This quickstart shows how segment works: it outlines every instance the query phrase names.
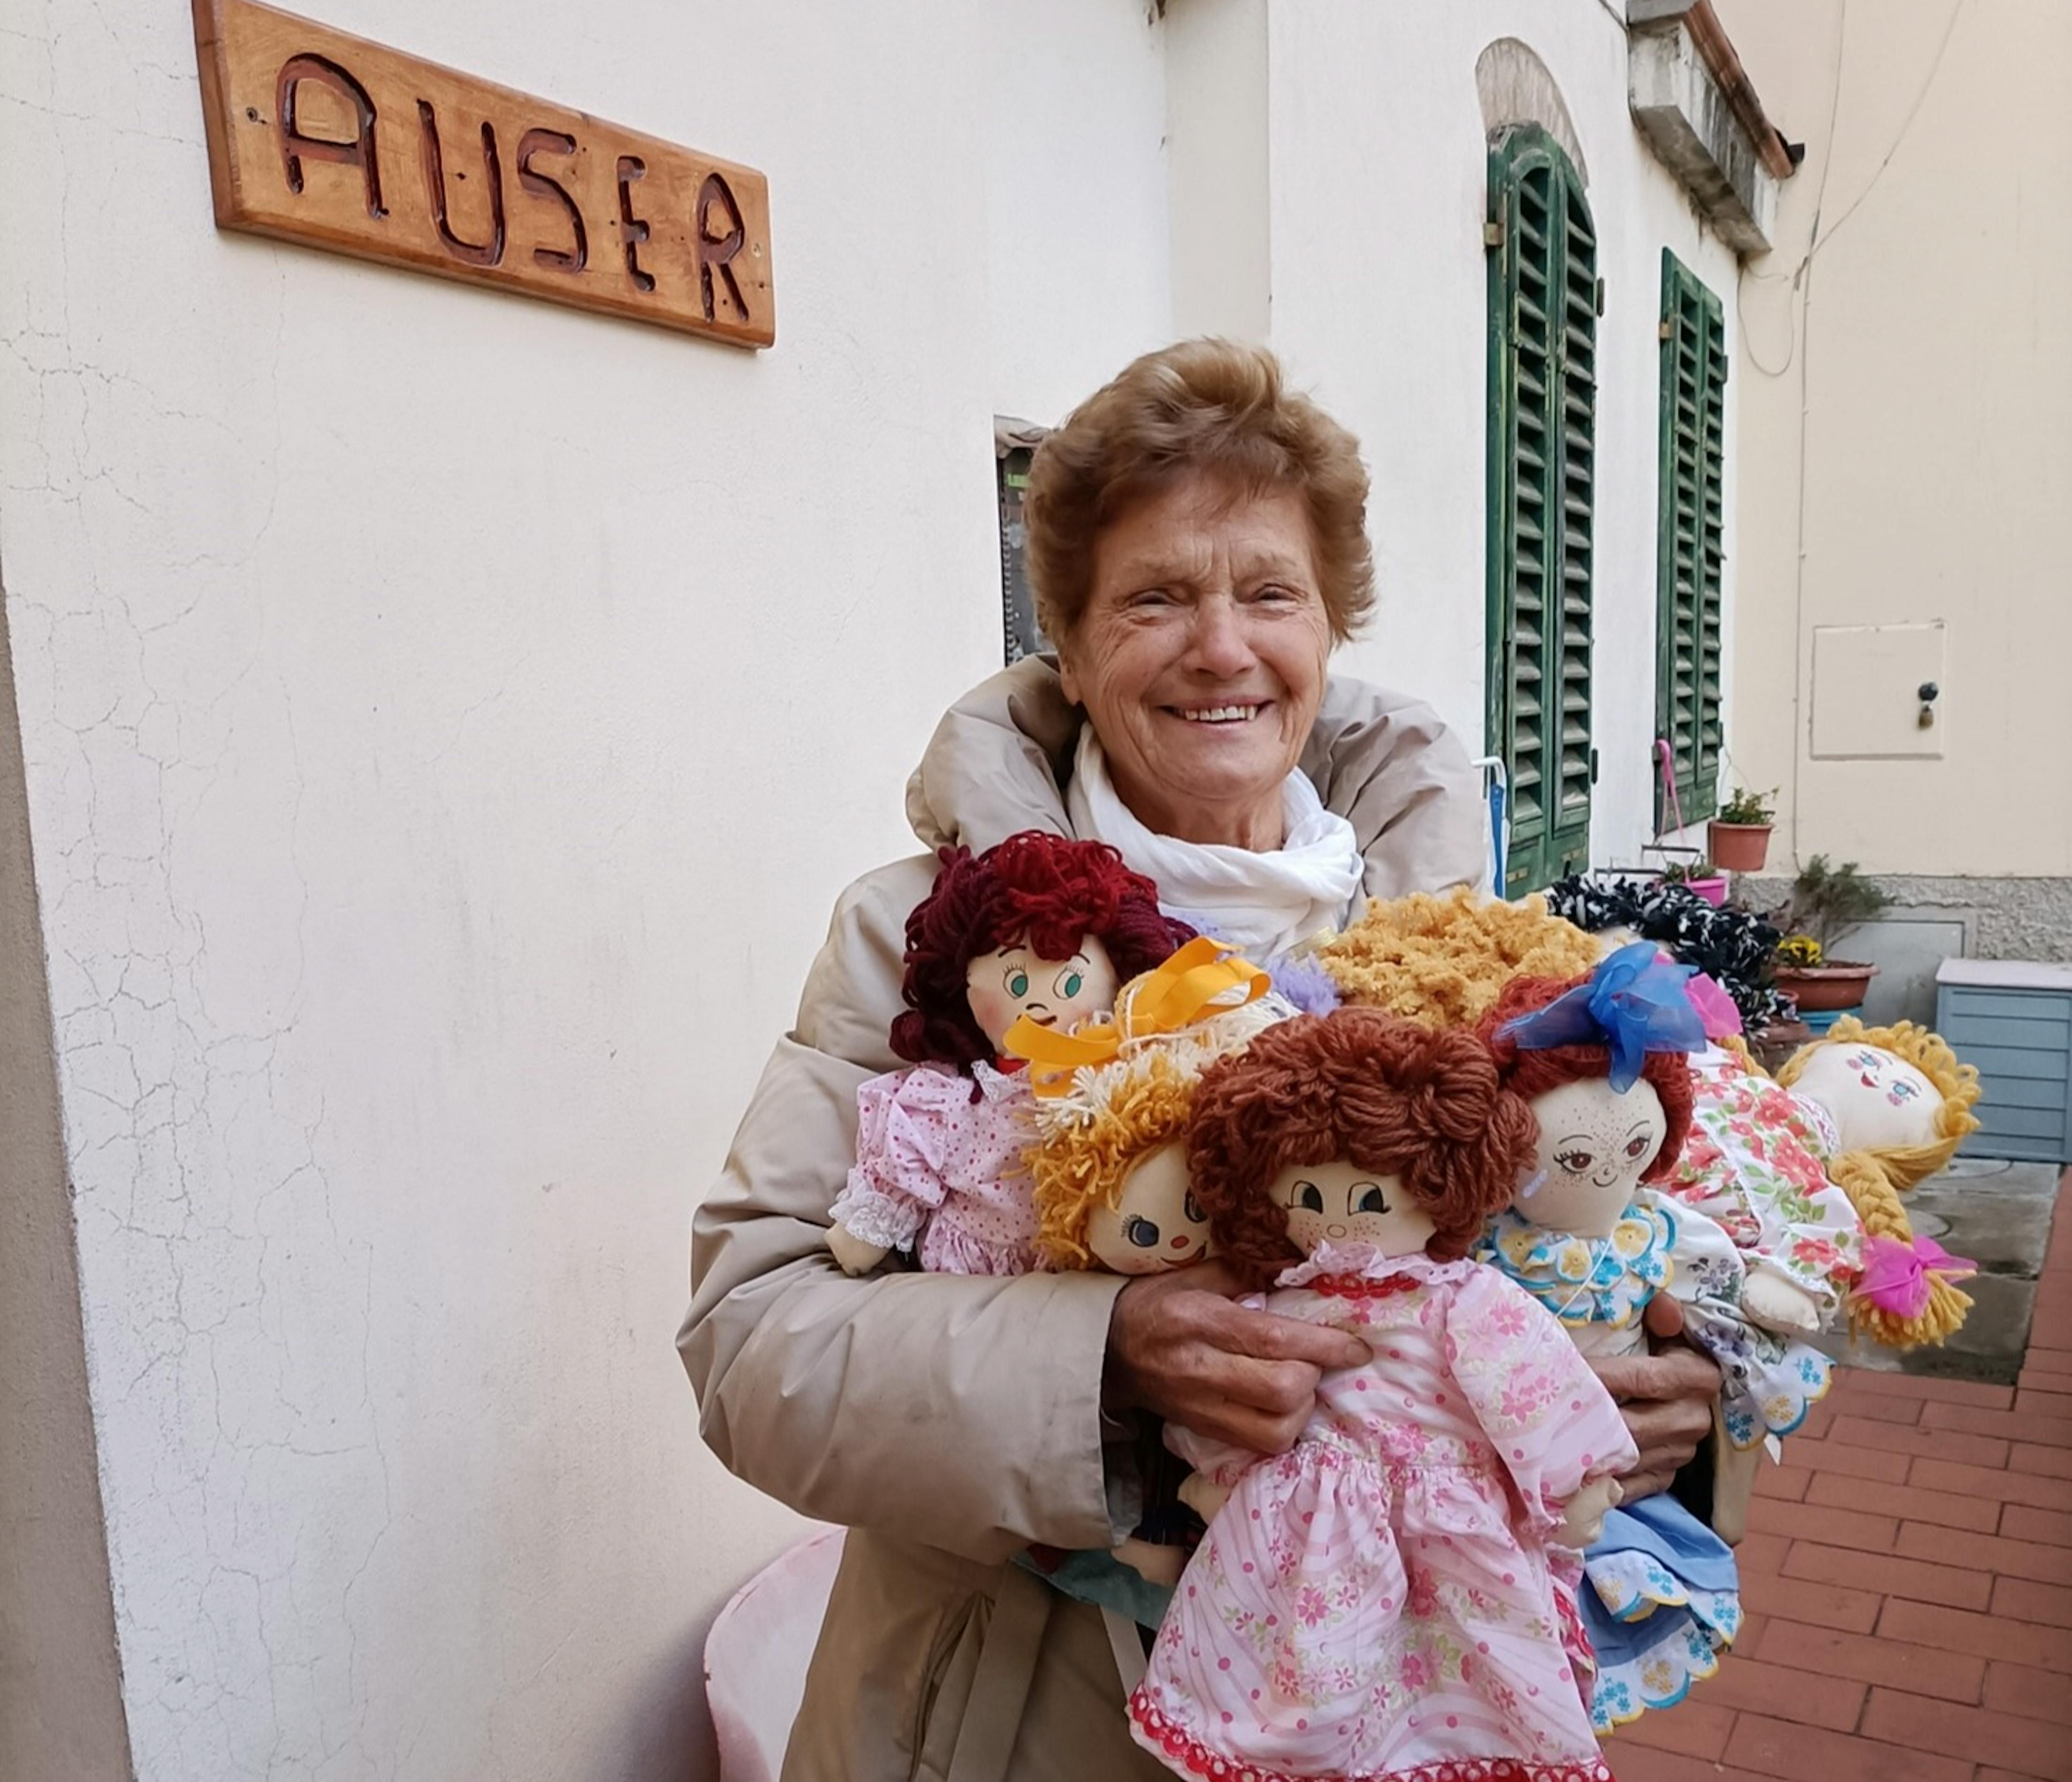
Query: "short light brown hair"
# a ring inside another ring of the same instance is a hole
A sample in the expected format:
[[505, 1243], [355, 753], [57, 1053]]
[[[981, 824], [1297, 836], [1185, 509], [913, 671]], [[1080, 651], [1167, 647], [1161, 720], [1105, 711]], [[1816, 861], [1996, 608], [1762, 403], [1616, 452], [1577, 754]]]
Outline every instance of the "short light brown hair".
[[1367, 617], [1375, 599], [1372, 556], [1364, 524], [1369, 480], [1355, 437], [1305, 395], [1285, 389], [1279, 361], [1265, 347], [1198, 338], [1141, 356], [1083, 403], [1037, 449], [1026, 495], [1026, 562], [1043, 632], [1059, 644], [1073, 637], [1092, 592], [1095, 544], [1100, 532], [1134, 502], [1194, 473], [1220, 476], [1249, 495], [1285, 488], [1300, 495], [1307, 511], [1321, 591], [1334, 639], [1343, 643]]

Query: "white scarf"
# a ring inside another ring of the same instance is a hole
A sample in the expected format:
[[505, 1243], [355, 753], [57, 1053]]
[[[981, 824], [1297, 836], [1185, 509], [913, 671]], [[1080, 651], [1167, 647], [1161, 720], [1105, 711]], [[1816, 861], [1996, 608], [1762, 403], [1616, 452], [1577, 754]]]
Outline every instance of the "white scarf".
[[1279, 850], [1257, 852], [1227, 845], [1188, 842], [1151, 831], [1127, 808], [1112, 785], [1100, 745], [1090, 724], [1082, 728], [1067, 802], [1073, 832], [1079, 838], [1100, 840], [1116, 848], [1128, 865], [1154, 880], [1166, 910], [1183, 919], [1195, 919], [1219, 938], [1258, 959], [1283, 951], [1324, 928], [1346, 922], [1363, 885], [1363, 864], [1350, 823], [1325, 808], [1314, 786], [1299, 768], [1290, 772], [1283, 787], [1285, 840]]

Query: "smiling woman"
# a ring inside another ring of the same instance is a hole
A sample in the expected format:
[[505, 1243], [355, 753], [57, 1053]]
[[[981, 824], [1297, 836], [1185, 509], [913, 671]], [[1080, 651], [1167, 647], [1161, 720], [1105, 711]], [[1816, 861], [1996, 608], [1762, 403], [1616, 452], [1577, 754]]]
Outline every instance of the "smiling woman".
[[[791, 1034], [780, 1042], [693, 1229], [694, 1300], [679, 1341], [711, 1446], [735, 1472], [803, 1512], [850, 1528], [784, 1772], [787, 1782], [897, 1774], [963, 1781], [1164, 1774], [1128, 1737], [1117, 1652], [1100, 1612], [1006, 1560], [1034, 1550], [1107, 1554], [1156, 1507], [1158, 1419], [1258, 1453], [1285, 1453], [1307, 1423], [1326, 1373], [1366, 1363], [1365, 1346], [1342, 1332], [1239, 1306], [1240, 1278], [1217, 1260], [1149, 1273], [1073, 1268], [1008, 1276], [841, 1273], [830, 1254], [830, 1210], [855, 1151], [857, 1086], [892, 1066], [906, 913], [930, 890], [933, 852], [870, 873], [843, 894]], [[1373, 604], [1365, 471], [1355, 441], [1257, 347], [1194, 340], [1135, 361], [1046, 437], [1030, 470], [1027, 563], [1056, 660], [1026, 659], [975, 689], [947, 713], [907, 789], [908, 812], [923, 846], [984, 848], [1029, 828], [1107, 844], [1155, 883], [1164, 911], [1263, 959], [1345, 923], [1363, 899], [1478, 882], [1485, 865], [1482, 804], [1467, 751], [1423, 703], [1330, 676], [1327, 659]], [[1170, 1149], [1185, 1108], [1173, 1095], [1124, 1131], [1120, 1105], [1104, 1105], [1132, 1190], [1101, 1197], [1115, 1228], [1073, 1227], [1070, 1251], [1193, 1254], [1201, 1225]], [[1001, 939], [982, 970], [960, 956], [953, 1000], [997, 997], [997, 1014], [1068, 997], [1074, 961]], [[1641, 1448], [1674, 1464], [1708, 1423], [1714, 1373], [1674, 1387], [1689, 1399]], [[1633, 1376], [1631, 1399], [1674, 1396], [1651, 1376]]]

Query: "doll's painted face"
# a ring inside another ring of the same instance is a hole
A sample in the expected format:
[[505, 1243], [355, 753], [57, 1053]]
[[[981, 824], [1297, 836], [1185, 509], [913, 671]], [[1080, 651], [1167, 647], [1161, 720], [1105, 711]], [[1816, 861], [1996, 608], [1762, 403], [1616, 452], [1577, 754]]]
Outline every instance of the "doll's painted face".
[[1025, 944], [1004, 946], [974, 956], [967, 969], [968, 1000], [976, 1023], [997, 1048], [1004, 1036], [1022, 1016], [1063, 1033], [1113, 1008], [1118, 979], [1105, 946], [1097, 936], [1087, 934], [1074, 955], [1065, 959], [1045, 959]]
[[1642, 1176], [1665, 1141], [1667, 1122], [1657, 1091], [1643, 1078], [1622, 1095], [1604, 1078], [1586, 1078], [1566, 1083], [1534, 1098], [1530, 1105], [1540, 1126], [1534, 1177], [1513, 1202], [1521, 1216], [1544, 1229], [1591, 1237], [1607, 1236], [1636, 1193]]
[[1935, 1143], [1943, 1097], [1925, 1074], [1892, 1052], [1861, 1043], [1831, 1043], [1812, 1053], [1793, 1086], [1794, 1092], [1821, 1104], [1834, 1118], [1844, 1151], [1908, 1148]]
[[1097, 1203], [1088, 1214], [1086, 1243], [1102, 1267], [1115, 1273], [1133, 1275], [1161, 1272], [1203, 1259], [1210, 1251], [1208, 1225], [1190, 1189], [1184, 1144], [1176, 1139], [1159, 1146], [1130, 1167], [1120, 1186], [1115, 1207]]
[[1366, 1171], [1346, 1160], [1289, 1167], [1276, 1176], [1271, 1193], [1287, 1209], [1287, 1235], [1307, 1255], [1324, 1245], [1368, 1244], [1383, 1254], [1398, 1256], [1421, 1253], [1437, 1228], [1432, 1216], [1404, 1189], [1398, 1176]]

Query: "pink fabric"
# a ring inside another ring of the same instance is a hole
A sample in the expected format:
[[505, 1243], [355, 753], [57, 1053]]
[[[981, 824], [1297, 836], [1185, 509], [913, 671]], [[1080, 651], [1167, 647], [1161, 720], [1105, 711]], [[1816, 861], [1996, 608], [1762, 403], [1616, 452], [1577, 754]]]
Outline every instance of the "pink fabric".
[[1686, 995], [1701, 1021], [1706, 1037], [1715, 1041], [1743, 1033], [1743, 1023], [1738, 1008], [1724, 988], [1708, 975], [1700, 971], [1687, 982]]
[[1250, 1304], [1355, 1333], [1375, 1349], [1371, 1364], [1326, 1377], [1310, 1426], [1289, 1454], [1267, 1459], [1168, 1426], [1169, 1445], [1232, 1491], [1185, 1572], [1130, 1712], [1137, 1739], [1183, 1773], [1318, 1778], [1607, 1778], [1564, 1636], [1569, 1628], [1544, 1541], [1585, 1476], [1630, 1467], [1636, 1453], [1616, 1407], [1553, 1317], [1493, 1267], [1326, 1248]]
[[1977, 1273], [1976, 1263], [1951, 1254], [1930, 1238], [1917, 1235], [1910, 1244], [1877, 1234], [1866, 1238], [1864, 1250], [1864, 1271], [1856, 1291], [1859, 1296], [1884, 1310], [1905, 1318], [1918, 1318], [1928, 1307], [1932, 1279], [1959, 1279]]
[[971, 1275], [1016, 1275], [1038, 1267], [1034, 1241], [1038, 1226], [1022, 1155], [1036, 1138], [1026, 1073], [1003, 1073], [980, 1062], [968, 1078], [944, 1066], [924, 1065], [868, 1079], [858, 1089], [857, 1160], [832, 1213], [854, 1236], [890, 1248], [914, 1249], [926, 1271]]

